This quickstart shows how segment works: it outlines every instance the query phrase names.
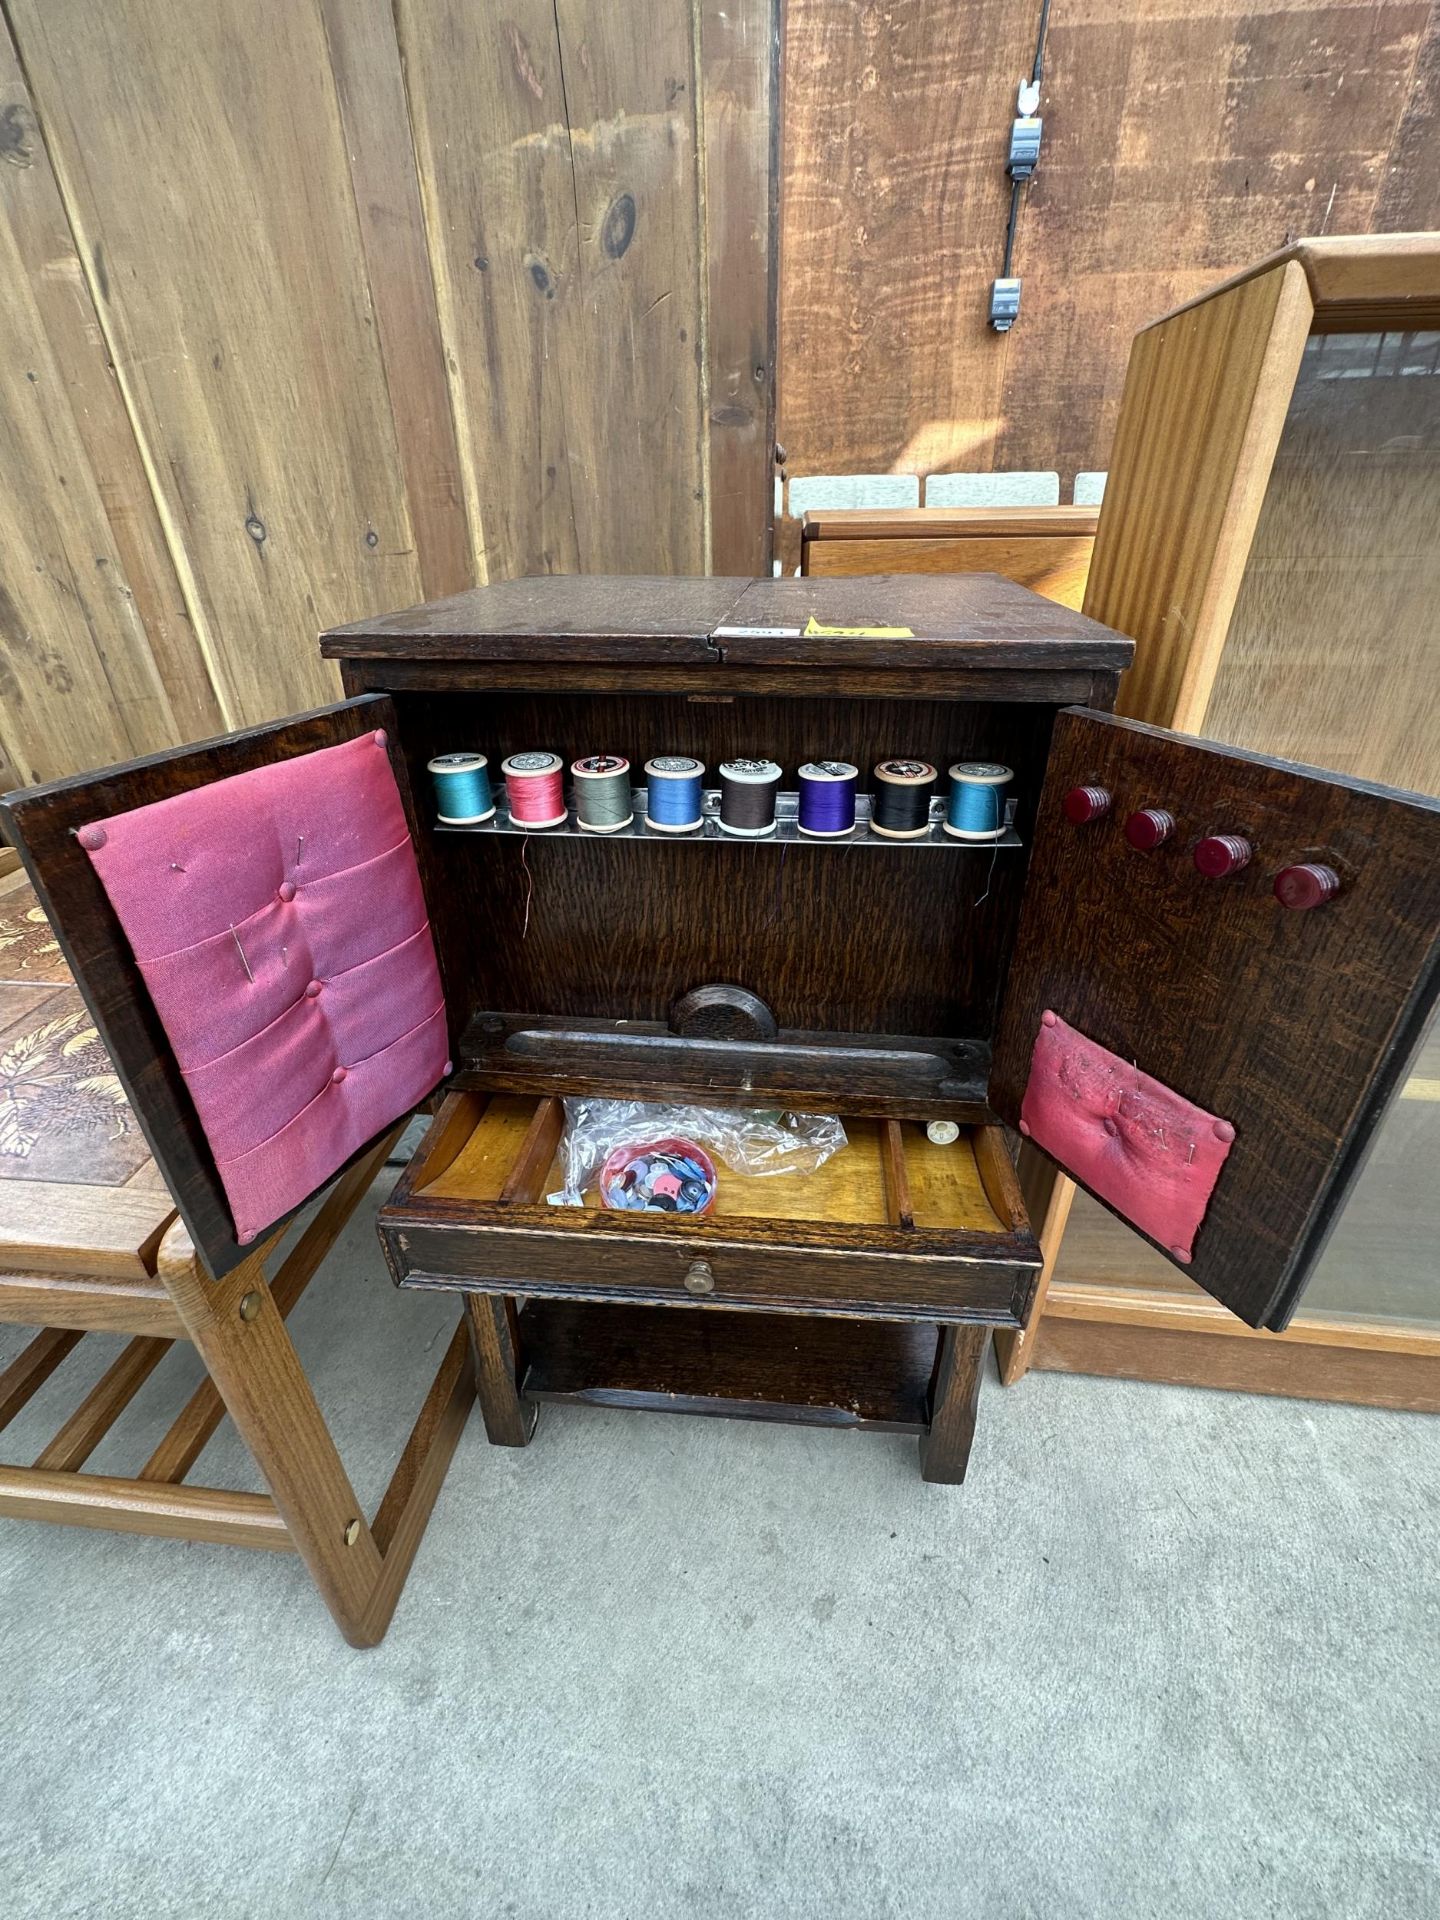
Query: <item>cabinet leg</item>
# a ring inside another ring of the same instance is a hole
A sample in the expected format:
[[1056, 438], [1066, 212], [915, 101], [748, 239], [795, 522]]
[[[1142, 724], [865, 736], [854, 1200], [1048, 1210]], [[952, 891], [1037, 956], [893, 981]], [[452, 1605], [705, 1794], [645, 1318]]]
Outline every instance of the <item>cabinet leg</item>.
[[975, 1427], [980, 1377], [991, 1334], [989, 1327], [948, 1325], [942, 1329], [930, 1394], [930, 1425], [919, 1441], [922, 1477], [927, 1482], [958, 1484], [964, 1480]]
[[464, 1303], [476, 1362], [476, 1393], [490, 1444], [523, 1448], [534, 1435], [538, 1408], [525, 1402], [519, 1390], [519, 1343], [517, 1305], [513, 1297], [483, 1294], [468, 1294]]

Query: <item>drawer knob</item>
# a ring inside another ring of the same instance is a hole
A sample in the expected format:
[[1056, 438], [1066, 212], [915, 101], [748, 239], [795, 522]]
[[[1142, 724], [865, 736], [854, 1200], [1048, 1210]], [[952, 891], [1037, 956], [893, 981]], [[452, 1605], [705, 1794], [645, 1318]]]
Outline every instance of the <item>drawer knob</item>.
[[1169, 811], [1158, 808], [1147, 808], [1132, 813], [1126, 821], [1124, 831], [1128, 844], [1139, 851], [1154, 851], [1175, 833], [1175, 819]]
[[1251, 858], [1252, 848], [1247, 840], [1237, 835], [1213, 835], [1200, 840], [1194, 850], [1194, 863], [1200, 874], [1213, 879], [1226, 878], [1244, 868]]
[[1297, 910], [1307, 910], [1323, 904], [1340, 892], [1340, 878], [1331, 867], [1318, 864], [1302, 864], [1283, 869], [1275, 878], [1273, 889], [1276, 898], [1286, 907]]
[[712, 1268], [707, 1261], [696, 1261], [691, 1264], [684, 1277], [684, 1287], [693, 1294], [702, 1295], [713, 1292], [715, 1283]]
[[1073, 825], [1087, 824], [1104, 816], [1110, 810], [1111, 796], [1106, 789], [1096, 786], [1081, 786], [1072, 789], [1065, 795], [1062, 804], [1065, 816]]

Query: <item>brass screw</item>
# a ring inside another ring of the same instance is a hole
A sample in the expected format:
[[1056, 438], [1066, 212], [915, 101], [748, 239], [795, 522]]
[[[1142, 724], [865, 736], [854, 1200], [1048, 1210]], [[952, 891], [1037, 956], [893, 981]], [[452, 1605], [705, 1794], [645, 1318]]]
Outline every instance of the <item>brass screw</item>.
[[353, 1546], [359, 1540], [361, 1528], [359, 1518], [352, 1518], [346, 1525], [343, 1531], [344, 1544], [348, 1547]]
[[242, 1320], [246, 1322], [252, 1322], [258, 1315], [261, 1309], [262, 1301], [261, 1293], [253, 1290], [246, 1293], [242, 1298], [239, 1304], [239, 1313]]

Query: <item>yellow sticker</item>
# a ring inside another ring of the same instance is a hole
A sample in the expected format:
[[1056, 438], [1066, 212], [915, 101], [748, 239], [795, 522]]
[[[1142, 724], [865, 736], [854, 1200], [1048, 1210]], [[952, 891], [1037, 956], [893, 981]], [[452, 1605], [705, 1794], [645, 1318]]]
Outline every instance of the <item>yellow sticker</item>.
[[899, 626], [862, 626], [854, 627], [821, 625], [812, 614], [804, 631], [804, 637], [848, 637], [905, 638], [914, 637], [912, 628]]

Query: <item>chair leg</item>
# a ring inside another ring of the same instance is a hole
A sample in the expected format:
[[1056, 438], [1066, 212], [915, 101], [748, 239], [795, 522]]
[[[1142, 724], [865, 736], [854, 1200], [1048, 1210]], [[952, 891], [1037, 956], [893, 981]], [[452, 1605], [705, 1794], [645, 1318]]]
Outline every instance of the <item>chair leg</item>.
[[930, 1423], [920, 1440], [921, 1475], [926, 1482], [960, 1484], [964, 1480], [974, 1432], [981, 1372], [990, 1337], [989, 1327], [948, 1325], [942, 1331], [932, 1385]]
[[212, 1281], [202, 1267], [182, 1223], [176, 1221], [160, 1248], [159, 1270], [190, 1335], [237, 1428], [256, 1461], [299, 1552], [343, 1635], [353, 1646], [373, 1645], [380, 1635], [367, 1631], [366, 1612], [383, 1570], [383, 1558], [366, 1521], [262, 1270], [273, 1242], [260, 1248], [221, 1281]]
[[465, 1308], [475, 1355], [476, 1390], [488, 1438], [493, 1446], [526, 1447], [535, 1432], [538, 1410], [534, 1403], [526, 1403], [519, 1390], [520, 1352], [516, 1301], [510, 1296], [467, 1294]]

